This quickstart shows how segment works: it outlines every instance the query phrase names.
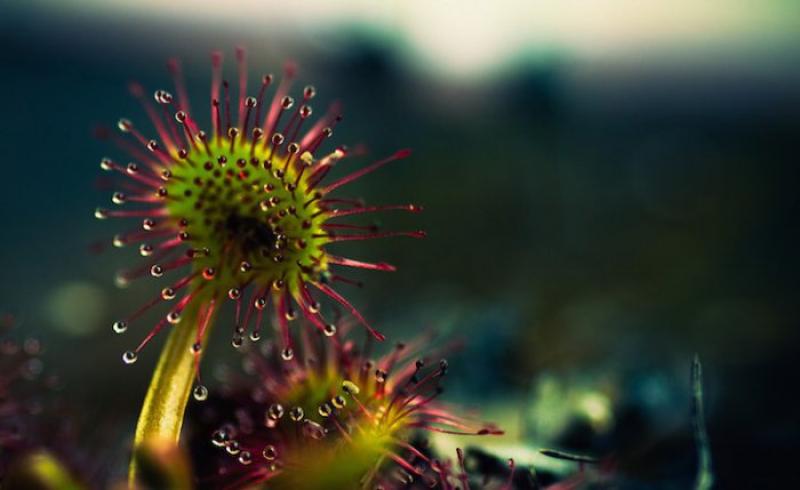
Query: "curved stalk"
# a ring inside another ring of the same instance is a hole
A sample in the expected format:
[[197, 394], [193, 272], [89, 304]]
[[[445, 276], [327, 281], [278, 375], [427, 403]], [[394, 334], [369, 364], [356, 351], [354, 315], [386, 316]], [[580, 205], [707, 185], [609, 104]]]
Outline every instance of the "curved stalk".
[[[129, 469], [129, 487], [134, 489], [135, 485], [140, 450], [147, 444], [156, 441], [176, 446], [179, 441], [184, 415], [195, 378], [195, 359], [190, 349], [197, 340], [198, 314], [204, 302], [196, 299], [188, 304], [182, 313], [182, 320], [173, 327], [164, 346], [144, 400], [137, 424], [133, 447], [133, 454]], [[212, 311], [212, 318], [208, 318], [208, 328], [212, 326], [214, 320]], [[208, 335], [203, 335], [204, 343]]]

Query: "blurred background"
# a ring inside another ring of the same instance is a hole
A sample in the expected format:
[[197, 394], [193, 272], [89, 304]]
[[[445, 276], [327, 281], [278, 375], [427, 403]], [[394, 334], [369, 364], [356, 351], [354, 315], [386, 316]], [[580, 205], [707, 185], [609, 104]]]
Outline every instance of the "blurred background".
[[[487, 449], [499, 455], [546, 466], [536, 449], [553, 447], [612, 460], [623, 488], [688, 488], [698, 467], [691, 425], [690, 364], [696, 352], [702, 361], [712, 459], [718, 488], [791, 488], [799, 482], [794, 464], [800, 432], [797, 419], [798, 291], [798, 137], [800, 130], [800, 3], [794, 1], [726, 2], [604, 0], [543, 2], [424, 1], [197, 2], [33, 0], [0, 6], [1, 187], [0, 311], [17, 325], [11, 336], [40, 338], [47, 368], [59, 374], [74, 411], [89, 429], [78, 440], [94, 442], [111, 471], [124, 475], [129, 439], [163, 337], [149, 347], [135, 366], [123, 366], [120, 353], [135, 346], [151, 324], [144, 320], [119, 337], [110, 324], [150, 297], [156, 286], [146, 279], [122, 291], [113, 285], [114, 271], [137, 260], [134, 250], [106, 250], [121, 222], [94, 220], [93, 209], [110, 201], [110, 190], [101, 189], [99, 159], [124, 156], [110, 144], [93, 138], [93, 129], [125, 117], [144, 123], [146, 117], [125, 86], [134, 79], [150, 90], [172, 87], [164, 60], [181, 57], [193, 101], [206, 101], [210, 82], [209, 51], [223, 49], [231, 79], [235, 46], [248, 47], [251, 77], [280, 72], [285, 59], [298, 61], [300, 86], [313, 82], [319, 93], [318, 109], [341, 99], [346, 115], [335, 136], [337, 144], [365, 144], [376, 157], [410, 146], [415, 155], [351, 186], [350, 192], [373, 202], [418, 202], [427, 208], [421, 216], [384, 216], [391, 228], [426, 228], [428, 239], [347, 244], [351, 257], [395, 262], [399, 272], [360, 274], [367, 286], [347, 293], [378, 326], [400, 340], [427, 326], [464, 340], [464, 350], [452, 357], [449, 399], [477, 405], [510, 433]], [[219, 327], [208, 365], [235, 357], [226, 325]]]

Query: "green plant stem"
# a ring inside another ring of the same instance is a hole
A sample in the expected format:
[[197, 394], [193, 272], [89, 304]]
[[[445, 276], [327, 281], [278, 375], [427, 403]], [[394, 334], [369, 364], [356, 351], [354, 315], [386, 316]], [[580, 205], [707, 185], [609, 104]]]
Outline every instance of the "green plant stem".
[[[129, 486], [133, 489], [137, 477], [138, 453], [144, 445], [155, 441], [165, 444], [178, 445], [185, 411], [194, 381], [195, 371], [194, 356], [191, 352], [192, 345], [197, 341], [198, 313], [203, 302], [196, 299], [188, 304], [182, 313], [182, 320], [174, 326], [162, 351], [143, 403], [136, 429], [131, 462], [129, 469]], [[209, 330], [215, 319], [209, 318]]]

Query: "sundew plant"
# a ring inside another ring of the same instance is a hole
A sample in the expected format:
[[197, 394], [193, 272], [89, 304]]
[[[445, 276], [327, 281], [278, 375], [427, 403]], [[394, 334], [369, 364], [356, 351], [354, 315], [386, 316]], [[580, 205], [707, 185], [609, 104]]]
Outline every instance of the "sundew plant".
[[[296, 362], [296, 337], [309, 334], [292, 326], [299, 319], [341, 349], [337, 326], [319, 300], [344, 311], [377, 341], [385, 339], [337, 289], [337, 282], [350, 282], [341, 272], [349, 267], [391, 272], [395, 268], [388, 263], [370, 263], [329, 253], [325, 247], [332, 243], [397, 236], [423, 238], [424, 231], [385, 231], [347, 219], [381, 211], [420, 212], [418, 204], [368, 205], [340, 194], [339, 189], [389, 163], [409, 157], [408, 149], [356, 168], [338, 178], [327, 178], [333, 167], [357, 155], [345, 146], [332, 147], [328, 141], [342, 118], [338, 104], [333, 104], [323, 116], [314, 121], [312, 103], [317, 89], [308, 85], [296, 94], [292, 90], [297, 68], [288, 62], [279, 81], [268, 73], [248, 92], [246, 53], [236, 50], [237, 82], [234, 86], [223, 78], [223, 54], [212, 53], [211, 95], [204, 111], [191, 109], [180, 64], [174, 59], [168, 63], [176, 94], [160, 89], [150, 92], [134, 82], [129, 91], [139, 99], [152, 127], [145, 128], [124, 117], [117, 124], [117, 131], [105, 134], [123, 150], [123, 158], [102, 158], [100, 167], [121, 177], [110, 208], [96, 208], [96, 218], [133, 218], [139, 225], [112, 237], [116, 247], [137, 246], [144, 262], [117, 274], [117, 282], [123, 285], [143, 276], [173, 277], [150, 301], [113, 324], [114, 332], [126, 333], [145, 312], [164, 304], [165, 315], [143, 336], [137, 347], [122, 354], [125, 363], [134, 364], [140, 351], [163, 329], [169, 333], [146, 395], [135, 434], [134, 452], [149, 440], [178, 441], [190, 392], [201, 402], [209, 396], [207, 387], [199, 383], [202, 352], [225, 301], [234, 303], [232, 346], [241, 348], [246, 338], [258, 342], [264, 330], [275, 331], [283, 367], [263, 376], [274, 377]], [[371, 443], [376, 449], [384, 447], [394, 431], [387, 428], [427, 410], [428, 396], [422, 394], [430, 381], [444, 374], [444, 363], [418, 387], [407, 386], [395, 392], [367, 390], [368, 399], [391, 398], [383, 409], [381, 436]], [[326, 393], [343, 380], [329, 372], [320, 391]], [[375, 450], [364, 468], [378, 468], [386, 455]], [[459, 425], [443, 411], [435, 421]], [[131, 485], [136, 482], [137, 465], [135, 455], [130, 470]], [[201, 129], [201, 113], [208, 112], [209, 130]], [[342, 396], [333, 395], [331, 411]], [[406, 461], [394, 454], [395, 462]], [[361, 406], [366, 415], [372, 410]]]

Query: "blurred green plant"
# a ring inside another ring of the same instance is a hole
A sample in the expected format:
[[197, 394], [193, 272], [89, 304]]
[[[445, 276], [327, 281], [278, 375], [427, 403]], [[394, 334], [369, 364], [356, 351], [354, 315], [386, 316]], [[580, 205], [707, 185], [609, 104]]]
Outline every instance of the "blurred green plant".
[[2, 480], [2, 487], [9, 489], [45, 490], [87, 490], [57, 458], [47, 451], [38, 451], [24, 457], [14, 464]]
[[714, 479], [712, 468], [711, 453], [710, 444], [706, 426], [703, 402], [703, 393], [702, 366], [698, 355], [695, 355], [692, 362], [691, 374], [692, 394], [692, 420], [697, 447], [698, 457], [698, 465], [697, 474], [694, 486], [696, 490], [709, 490], [713, 487]]

